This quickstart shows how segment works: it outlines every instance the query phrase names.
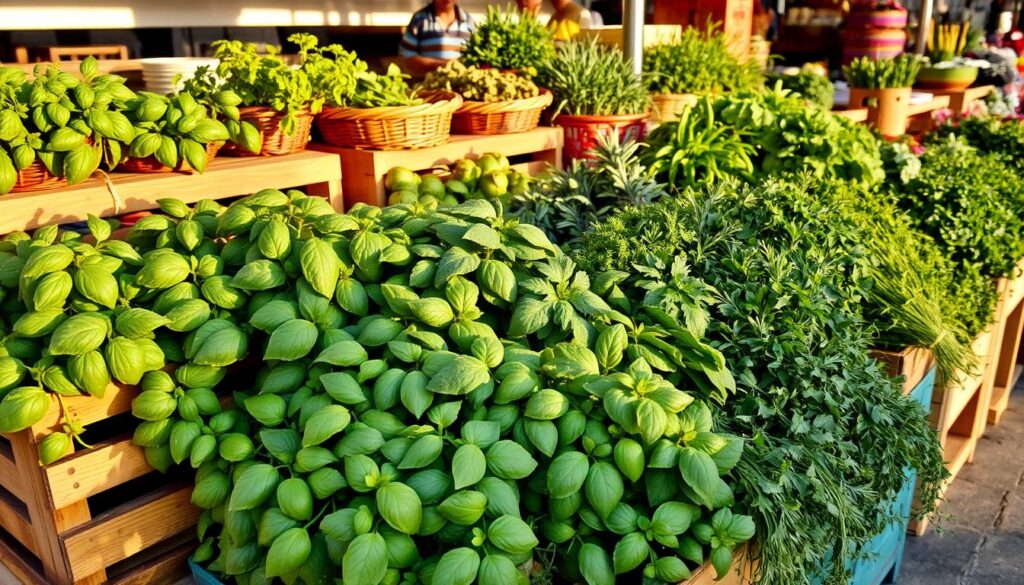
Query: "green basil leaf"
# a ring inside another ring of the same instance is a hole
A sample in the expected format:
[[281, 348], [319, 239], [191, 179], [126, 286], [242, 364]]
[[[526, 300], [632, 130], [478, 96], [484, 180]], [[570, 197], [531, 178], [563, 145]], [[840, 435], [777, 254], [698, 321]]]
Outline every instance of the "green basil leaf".
[[483, 516], [487, 502], [486, 496], [480, 492], [463, 490], [451, 495], [439, 504], [438, 511], [449, 521], [462, 526], [470, 526], [474, 524]]
[[585, 542], [580, 549], [578, 560], [580, 572], [588, 585], [616, 585], [616, 579], [611, 560], [605, 550], [595, 544]]
[[599, 461], [590, 466], [584, 486], [587, 499], [602, 519], [607, 518], [620, 501], [624, 493], [624, 487], [622, 479], [615, 466], [604, 461]]
[[471, 585], [476, 579], [480, 565], [480, 558], [477, 552], [471, 548], [461, 547], [446, 552], [439, 561], [434, 571], [432, 585]]
[[482, 450], [475, 444], [465, 444], [458, 448], [452, 460], [452, 473], [454, 477], [454, 486], [456, 490], [474, 485], [482, 479], [487, 470], [486, 458]]
[[640, 566], [643, 562], [647, 560], [650, 553], [650, 548], [643, 534], [638, 532], [634, 532], [625, 536], [616, 543], [613, 554], [613, 561], [614, 569], [616, 574], [621, 574], [629, 572]]
[[486, 455], [488, 468], [497, 478], [517, 480], [527, 478], [536, 468], [538, 464], [524, 448], [516, 442], [508, 440], [502, 440], [497, 442], [488, 449]]
[[498, 518], [491, 523], [487, 531], [487, 537], [491, 544], [505, 552], [516, 555], [526, 554], [533, 550], [539, 543], [533, 531], [528, 524], [516, 516], [505, 515]]
[[308, 532], [304, 528], [296, 527], [287, 530], [275, 539], [267, 552], [265, 573], [267, 577], [278, 577], [292, 572], [299, 568], [309, 557], [312, 549], [312, 544]]
[[315, 325], [308, 321], [300, 319], [293, 319], [282, 324], [272, 332], [264, 357], [265, 360], [275, 360], [293, 361], [306, 356], [315, 345], [318, 337], [318, 332]]
[[319, 409], [308, 418], [305, 427], [302, 442], [303, 447], [319, 445], [344, 429], [351, 420], [351, 415], [346, 407], [332, 404]]
[[560, 455], [552, 461], [547, 473], [547, 486], [550, 497], [555, 498], [563, 498], [580, 491], [586, 481], [590, 467], [586, 454], [576, 451], [570, 451]]
[[395, 482], [388, 484], [377, 490], [376, 499], [378, 511], [387, 523], [396, 530], [405, 534], [414, 535], [419, 531], [422, 518], [422, 504], [418, 494], [410, 487], [402, 483]]

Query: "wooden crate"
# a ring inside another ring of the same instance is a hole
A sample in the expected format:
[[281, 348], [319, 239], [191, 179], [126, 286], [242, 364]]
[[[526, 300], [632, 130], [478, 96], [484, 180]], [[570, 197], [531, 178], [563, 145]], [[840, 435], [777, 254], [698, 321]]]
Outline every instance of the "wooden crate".
[[162, 173], [158, 174], [109, 173], [110, 185], [101, 178], [92, 178], [78, 185], [50, 190], [5, 195], [0, 200], [0, 234], [18, 230], [28, 230], [55, 223], [62, 224], [84, 221], [88, 214], [104, 217], [158, 208], [157, 199], [174, 198], [190, 203], [203, 199], [221, 199], [250, 194], [264, 188], [281, 189], [303, 187], [311, 195], [327, 197], [338, 211], [342, 210], [340, 170], [336, 156], [318, 152], [302, 151], [278, 157], [216, 157], [203, 174]]
[[[669, 43], [679, 38], [681, 31], [681, 26], [677, 24], [652, 24], [643, 26], [643, 38], [642, 43], [644, 48], [665, 43]], [[622, 25], [612, 25], [580, 30], [578, 38], [596, 38], [599, 43], [620, 48], [624, 48], [624, 34]]]
[[915, 347], [907, 347], [900, 351], [881, 350], [879, 349], [871, 350], [870, 355], [885, 366], [889, 376], [896, 378], [903, 377], [903, 391], [905, 395], [911, 393], [919, 384], [934, 366], [935, 362], [933, 355], [929, 350]]
[[423, 171], [437, 166], [448, 165], [462, 158], [475, 158], [487, 152], [501, 153], [520, 166], [518, 168], [535, 174], [550, 165], [561, 169], [563, 138], [562, 128], [541, 127], [527, 132], [502, 135], [453, 135], [448, 143], [434, 147], [415, 150], [383, 151], [360, 150], [336, 147], [324, 144], [311, 144], [309, 149], [339, 155], [341, 160], [342, 192], [346, 208], [359, 203], [380, 206], [386, 205], [387, 196], [384, 181], [388, 169], [399, 166], [415, 171]]
[[716, 580], [716, 572], [710, 563], [706, 563], [697, 568], [692, 574], [690, 578], [679, 585], [752, 585], [751, 578], [757, 563], [757, 559], [752, 559], [748, 553], [751, 547], [747, 545], [740, 545], [734, 552], [734, 560], [729, 572], [719, 580]]
[[1021, 347], [1022, 333], [1024, 329], [1024, 258], [1017, 264], [1017, 276], [1013, 279], [1005, 281], [1001, 298], [1001, 309], [997, 325], [999, 336], [996, 346], [995, 363], [993, 375], [993, 386], [988, 415], [988, 423], [994, 425], [999, 423], [1008, 406], [1010, 394], [1024, 370], [1024, 365], [1018, 364], [1018, 356]]
[[656, 2], [654, 6], [654, 24], [678, 24], [687, 27], [706, 29], [710, 23], [717, 26], [731, 40], [731, 47], [737, 56], [744, 60], [748, 59], [753, 26], [753, 0], [678, 0], [671, 2]]
[[87, 396], [63, 398], [66, 407], [87, 429], [83, 438], [95, 448], [79, 450], [44, 468], [38, 464], [37, 443], [64, 423], [56, 398], [45, 418], [27, 430], [0, 436], [0, 561], [24, 583], [33, 585], [154, 584], [171, 583], [186, 573], [185, 561], [193, 548], [194, 528], [201, 512], [190, 504], [192, 486], [191, 475], [165, 476], [152, 469], [145, 460], [143, 450], [132, 443], [131, 432], [136, 423], [130, 412], [132, 399], [138, 394], [135, 387], [112, 384], [102, 399]]

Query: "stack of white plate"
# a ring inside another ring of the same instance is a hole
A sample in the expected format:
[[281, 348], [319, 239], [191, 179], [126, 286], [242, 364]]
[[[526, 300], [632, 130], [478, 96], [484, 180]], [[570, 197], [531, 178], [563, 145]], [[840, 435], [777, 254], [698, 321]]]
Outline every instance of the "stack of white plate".
[[144, 81], [147, 91], [163, 94], [174, 92], [181, 89], [180, 83], [175, 87], [174, 78], [180, 74], [183, 80], [191, 78], [200, 66], [208, 66], [212, 69], [217, 67], [218, 59], [191, 57], [172, 57], [170, 58], [147, 58], [141, 60]]

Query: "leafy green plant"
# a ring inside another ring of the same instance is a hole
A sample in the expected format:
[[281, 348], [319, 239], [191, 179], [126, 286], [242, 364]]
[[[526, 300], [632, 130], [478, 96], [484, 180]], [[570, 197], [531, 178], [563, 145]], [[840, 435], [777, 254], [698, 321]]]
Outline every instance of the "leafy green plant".
[[564, 245], [575, 245], [584, 233], [625, 206], [646, 205], [665, 195], [665, 186], [650, 178], [637, 153], [642, 145], [631, 141], [621, 144], [615, 137], [602, 135], [596, 147], [591, 152], [592, 160], [576, 161], [566, 170], [553, 169], [533, 182], [529, 191], [516, 195], [511, 210], [512, 215], [524, 222], [540, 227], [552, 241]]
[[[845, 255], [826, 240], [797, 229], [766, 238], [758, 221], [777, 187], [738, 187], [725, 183], [717, 189], [623, 211], [584, 236], [583, 244], [574, 254], [582, 266], [592, 270], [620, 270], [625, 278], [619, 285], [627, 298], [656, 293], [661, 305], [675, 305], [682, 316], [707, 325], [707, 337], [721, 349], [738, 380], [738, 397], [726, 402], [715, 428], [751, 439], [736, 469], [735, 477], [756, 524], [761, 559], [753, 580], [770, 585], [810, 584], [820, 572], [824, 583], [848, 583], [845, 564], [892, 519], [883, 502], [904, 486], [906, 466], [918, 468], [922, 502], [931, 503], [945, 475], [941, 452], [924, 410], [905, 398], [864, 348], [871, 335], [844, 291]], [[899, 420], [900, 433], [890, 431]]]
[[802, 97], [808, 102], [819, 106], [826, 110], [831, 110], [834, 102], [834, 86], [827, 76], [812, 71], [802, 70], [794, 74], [782, 73], [770, 73], [766, 74], [767, 85], [772, 86], [780, 83], [782, 88]]
[[710, 97], [702, 97], [694, 106], [686, 108], [680, 115], [679, 119], [662, 125], [653, 131], [647, 140], [652, 149], [643, 157], [652, 176], [667, 184], [676, 186], [712, 184], [734, 176], [750, 181], [755, 171], [751, 158], [758, 152], [755, 146], [746, 142], [738, 128], [715, 123], [715, 102]]
[[680, 94], [714, 94], [723, 92], [756, 89], [764, 83], [760, 68], [753, 59], [742, 63], [730, 48], [729, 38], [714, 26], [704, 30], [697, 28], [686, 28], [679, 37], [671, 42], [645, 48], [643, 69], [648, 78], [649, 90], [653, 93]]
[[1016, 118], [1004, 118], [997, 116], [975, 115], [977, 116], [954, 116], [937, 125], [933, 131], [926, 138], [926, 144], [942, 144], [953, 134], [983, 153], [1003, 159], [1004, 164], [1014, 169], [1018, 174], [1024, 172], [1024, 123]]
[[510, 8], [503, 10], [491, 5], [488, 9], [486, 18], [478, 24], [462, 49], [461, 61], [469, 66], [486, 67], [519, 71], [531, 74], [545, 67], [554, 56], [555, 51], [552, 31], [546, 27], [531, 13]]
[[644, 77], [633, 72], [631, 65], [618, 48], [603, 46], [595, 39], [571, 41], [565, 44], [541, 71], [538, 80], [539, 85], [550, 90], [555, 95], [556, 112], [571, 115], [624, 115], [644, 113], [649, 110], [650, 98]]
[[25, 124], [29, 111], [27, 105], [22, 103], [19, 98], [27, 81], [25, 73], [16, 68], [0, 67], [0, 195], [10, 192], [17, 182], [17, 172], [31, 165], [36, 159], [36, 150], [42, 148], [42, 140], [38, 136], [30, 136]]
[[227, 129], [187, 92], [181, 92], [169, 98], [148, 92], [140, 92], [137, 98], [127, 103], [125, 113], [135, 129], [135, 138], [131, 141], [127, 153], [128, 157], [143, 158], [153, 156], [163, 165], [174, 168], [182, 161], [187, 162], [190, 167], [200, 173], [205, 170], [207, 159], [207, 144], [227, 141], [229, 137]]
[[428, 73], [421, 87], [427, 90], [443, 90], [457, 93], [467, 100], [472, 101], [490, 102], [520, 99], [535, 97], [540, 94], [540, 90], [530, 78], [514, 73], [492, 68], [484, 68], [473, 65], [467, 66], [458, 60], [452, 60], [435, 71]]
[[843, 74], [848, 84], [853, 88], [878, 89], [901, 88], [911, 88], [915, 80], [922, 64], [921, 56], [910, 54], [904, 54], [893, 58], [875, 59], [868, 57], [859, 57], [855, 59], [848, 65], [843, 67]]
[[649, 140], [652, 147], [644, 156], [644, 161], [659, 178], [680, 189], [716, 181], [731, 175], [747, 180], [804, 173], [823, 178], [839, 178], [873, 185], [879, 183], [884, 177], [878, 142], [867, 129], [819, 108], [808, 108], [804, 100], [779, 87], [763, 91], [734, 93], [706, 99], [698, 108], [691, 108], [686, 120], [664, 124], [653, 132]]
[[396, 64], [391, 64], [384, 75], [369, 71], [366, 63], [358, 58], [354, 52], [346, 51], [341, 45], [333, 44], [322, 47], [317, 46], [317, 38], [309, 34], [293, 34], [288, 40], [299, 45], [299, 57], [301, 68], [308, 76], [313, 87], [313, 95], [324, 100], [326, 104], [333, 106], [366, 108], [411, 105], [422, 103], [413, 93], [406, 82], [406, 78]]

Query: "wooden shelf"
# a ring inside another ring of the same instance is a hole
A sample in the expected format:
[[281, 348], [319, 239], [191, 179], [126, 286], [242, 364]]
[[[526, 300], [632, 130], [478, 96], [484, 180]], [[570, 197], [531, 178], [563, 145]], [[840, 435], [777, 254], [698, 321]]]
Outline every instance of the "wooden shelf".
[[310, 144], [310, 149], [340, 156], [341, 169], [345, 206], [350, 207], [358, 203], [382, 206], [386, 204], [385, 175], [389, 169], [399, 166], [415, 171], [420, 171], [440, 166], [445, 166], [464, 158], [475, 158], [486, 153], [495, 152], [503, 154], [514, 162], [542, 162], [560, 168], [563, 137], [562, 128], [541, 127], [527, 132], [499, 135], [453, 135], [448, 143], [434, 147], [413, 150], [372, 151], [337, 147], [324, 144]]
[[956, 112], [962, 112], [966, 111], [972, 102], [983, 99], [995, 90], [995, 87], [991, 85], [973, 87], [962, 90], [924, 90], [939, 96], [947, 96], [951, 99], [948, 107]]
[[854, 122], [862, 123], [867, 121], [868, 115], [868, 110], [865, 108], [856, 108], [852, 109], [841, 109], [833, 110], [832, 113], [838, 116], [844, 117]]
[[908, 114], [912, 117], [932, 112], [941, 109], [949, 107], [951, 101], [949, 96], [945, 95], [934, 95], [934, 97], [928, 102], [920, 104], [910, 104], [908, 107]]
[[250, 194], [264, 188], [282, 189], [304, 187], [309, 194], [327, 197], [336, 209], [342, 210], [340, 169], [337, 156], [318, 152], [305, 151], [277, 157], [219, 157], [214, 159], [204, 174], [162, 173], [158, 174], [112, 173], [108, 176], [121, 203], [120, 209], [116, 209], [114, 196], [102, 178], [92, 178], [78, 185], [51, 190], [9, 194], [0, 198], [0, 234], [18, 230], [27, 230], [54, 223], [63, 224], [84, 221], [88, 214], [107, 217], [119, 214], [156, 209], [158, 199], [175, 198], [190, 203], [205, 199], [221, 199]]

